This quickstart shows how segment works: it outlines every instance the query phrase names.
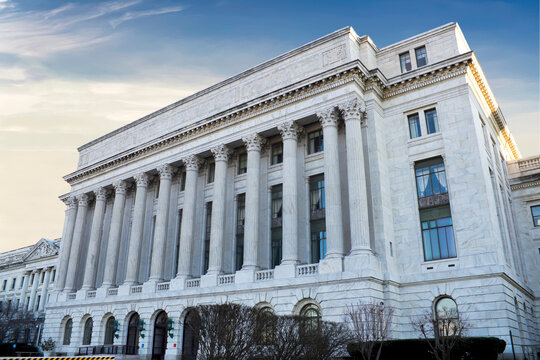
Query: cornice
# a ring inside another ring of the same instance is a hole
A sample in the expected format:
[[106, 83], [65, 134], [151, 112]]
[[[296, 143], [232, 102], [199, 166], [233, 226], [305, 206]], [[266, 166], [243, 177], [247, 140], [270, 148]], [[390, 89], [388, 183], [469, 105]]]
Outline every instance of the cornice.
[[511, 190], [517, 190], [529, 188], [533, 187], [540, 186], [540, 180], [537, 181], [529, 182], [527, 182], [513, 185], [509, 186], [511, 187]]

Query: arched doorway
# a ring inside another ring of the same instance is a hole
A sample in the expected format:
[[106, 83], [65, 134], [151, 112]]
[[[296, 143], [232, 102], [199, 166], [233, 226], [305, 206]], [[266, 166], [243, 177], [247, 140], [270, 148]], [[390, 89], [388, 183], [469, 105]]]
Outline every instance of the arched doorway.
[[161, 311], [156, 318], [154, 325], [154, 332], [152, 354], [152, 360], [163, 360], [166, 351], [167, 343], [167, 322], [168, 318], [166, 313], [163, 311]]
[[128, 327], [126, 347], [126, 355], [138, 355], [139, 326], [139, 320], [140, 318], [138, 312], [131, 315], [128, 323]]
[[182, 360], [195, 360], [197, 355], [198, 347], [199, 318], [199, 316], [196, 310], [189, 310], [185, 317], [184, 324], [183, 332], [182, 353]]

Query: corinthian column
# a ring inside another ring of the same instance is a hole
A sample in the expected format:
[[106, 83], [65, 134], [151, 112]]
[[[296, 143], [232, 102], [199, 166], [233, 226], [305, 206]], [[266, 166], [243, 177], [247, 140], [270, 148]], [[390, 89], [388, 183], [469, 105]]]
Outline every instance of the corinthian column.
[[338, 114], [335, 108], [331, 108], [317, 114], [323, 128], [324, 148], [324, 166], [325, 188], [325, 201], [326, 203], [325, 216], [327, 236], [327, 253], [325, 258], [341, 258], [344, 254], [343, 230], [341, 193], [338, 142]]
[[49, 287], [52, 268], [46, 268], [45, 271], [45, 275], [44, 282], [42, 287], [39, 306], [38, 308], [39, 312], [43, 312], [47, 301], [48, 287]]
[[133, 214], [131, 233], [128, 252], [126, 275], [124, 284], [127, 285], [133, 284], [138, 282], [138, 277], [140, 250], [143, 233], [145, 209], [146, 195], [148, 183], [148, 175], [145, 173], [141, 173], [134, 176], [136, 184], [136, 191]]
[[207, 274], [217, 274], [222, 273], [223, 243], [224, 234], [225, 214], [226, 179], [227, 167], [230, 151], [225, 145], [221, 144], [211, 149], [215, 159], [215, 177], [213, 195], [211, 222], [210, 247], [209, 252], [209, 266]]
[[57, 279], [55, 285], [56, 290], [61, 291], [63, 290], [65, 283], [69, 258], [72, 242], [77, 210], [77, 203], [74, 197], [71, 196], [64, 200], [64, 202], [67, 206], [65, 217], [64, 226], [61, 244], [61, 248], [58, 265]]
[[368, 228], [368, 212], [367, 199], [366, 178], [364, 164], [364, 156], [361, 125], [363, 115], [365, 112], [365, 108], [364, 104], [355, 98], [339, 106], [346, 126], [347, 167], [348, 181], [348, 190], [350, 213], [351, 255], [366, 251], [371, 251]]
[[115, 283], [118, 259], [118, 255], [122, 226], [127, 189], [127, 185], [125, 181], [119, 181], [113, 184], [115, 191], [115, 195], [108, 241], [105, 266], [104, 277], [102, 285], [104, 287], [109, 287]]
[[78, 203], [78, 207], [73, 236], [68, 265], [64, 290], [70, 292], [75, 290], [78, 267], [80, 248], [84, 231], [84, 226], [86, 222], [86, 218], [88, 206], [88, 197], [85, 193], [77, 197]]
[[156, 281], [160, 281], [163, 279], [164, 259], [166, 244], [168, 218], [168, 214], [170, 198], [170, 194], [172, 179], [174, 173], [174, 169], [170, 165], [166, 164], [158, 167], [157, 169], [160, 175], [160, 184], [154, 235], [152, 251], [150, 276], [149, 280]]
[[246, 213], [244, 239], [245, 249], [244, 253], [243, 270], [252, 270], [258, 268], [259, 217], [260, 168], [260, 163], [261, 149], [266, 141], [257, 134], [251, 134], [242, 139], [246, 145], [248, 161], [247, 168], [246, 193]]
[[298, 257], [298, 204], [297, 181], [297, 161], [296, 157], [297, 151], [297, 142], [298, 128], [294, 121], [289, 121], [277, 126], [281, 134], [283, 141], [283, 225], [283, 257], [282, 264], [295, 264], [299, 262]]
[[87, 255], [86, 264], [82, 288], [87, 290], [95, 288], [95, 281], [98, 264], [98, 254], [100, 246], [103, 229], [103, 224], [107, 194], [107, 190], [101, 187], [94, 191], [95, 197], [95, 208], [93, 218]]
[[193, 241], [193, 237], [195, 221], [195, 205], [197, 189], [197, 181], [198, 173], [201, 161], [196, 155], [190, 155], [182, 160], [186, 169], [186, 178], [184, 194], [184, 200], [182, 214], [182, 223], [180, 237], [180, 246], [179, 250], [177, 278], [185, 278], [191, 276], [191, 268]]

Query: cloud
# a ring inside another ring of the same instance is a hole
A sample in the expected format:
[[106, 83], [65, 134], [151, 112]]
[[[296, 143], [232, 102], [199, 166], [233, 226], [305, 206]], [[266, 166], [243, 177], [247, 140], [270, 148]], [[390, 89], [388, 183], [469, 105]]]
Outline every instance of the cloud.
[[129, 12], [126, 13], [120, 17], [117, 18], [110, 21], [111, 26], [114, 28], [120, 24], [126, 21], [135, 19], [148, 16], [158, 15], [182, 11], [185, 8], [178, 6], [174, 7], [170, 7], [158, 9]]

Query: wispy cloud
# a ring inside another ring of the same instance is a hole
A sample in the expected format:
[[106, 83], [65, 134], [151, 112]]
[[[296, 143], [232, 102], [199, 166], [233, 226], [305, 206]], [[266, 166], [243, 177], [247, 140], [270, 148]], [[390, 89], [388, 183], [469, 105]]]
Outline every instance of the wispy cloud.
[[111, 26], [116, 27], [123, 22], [143, 17], [170, 13], [179, 12], [183, 10], [184, 8], [180, 6], [174, 7], [168, 7], [159, 9], [147, 10], [128, 12], [117, 18], [110, 21]]

